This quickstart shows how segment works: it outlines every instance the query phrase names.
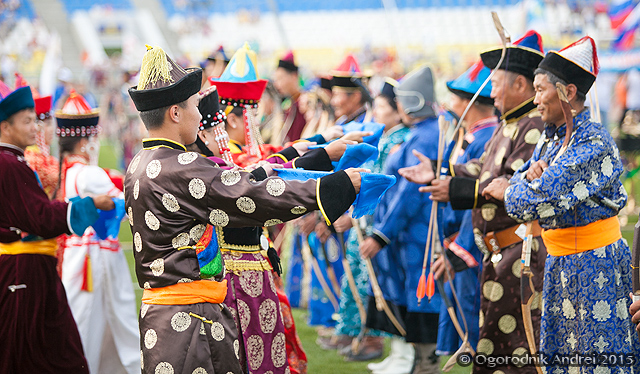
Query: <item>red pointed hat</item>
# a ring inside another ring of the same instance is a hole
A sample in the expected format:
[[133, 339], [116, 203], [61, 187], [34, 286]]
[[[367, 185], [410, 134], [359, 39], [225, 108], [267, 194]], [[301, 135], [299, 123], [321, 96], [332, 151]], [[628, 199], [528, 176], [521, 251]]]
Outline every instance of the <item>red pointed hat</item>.
[[81, 95], [72, 90], [69, 97], [61, 109], [57, 110], [55, 113], [58, 127], [56, 133], [63, 138], [69, 136], [74, 137], [81, 137], [97, 135], [99, 131], [99, 109], [93, 109]]
[[[43, 120], [51, 118], [52, 100], [51, 96], [40, 97], [39, 93], [35, 88], [31, 87], [31, 89], [35, 104], [35, 111], [38, 119]], [[16, 89], [22, 87], [28, 86], [28, 83], [21, 74], [16, 72], [15, 74], [16, 78]]]
[[538, 66], [542, 69], [547, 70], [566, 82], [576, 84], [577, 90], [586, 95], [593, 84], [599, 71], [599, 64], [595, 42], [591, 37], [586, 36], [559, 51], [550, 51]]

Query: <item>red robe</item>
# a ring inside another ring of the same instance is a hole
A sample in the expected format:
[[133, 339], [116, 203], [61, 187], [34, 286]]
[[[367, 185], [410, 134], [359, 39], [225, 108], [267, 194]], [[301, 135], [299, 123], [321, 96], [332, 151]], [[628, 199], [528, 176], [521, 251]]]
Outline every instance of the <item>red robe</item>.
[[[77, 327], [69, 308], [64, 288], [56, 271], [56, 258], [49, 254], [2, 254], [6, 248], [0, 244], [0, 318], [3, 322], [0, 326], [0, 371], [11, 373], [89, 373]], [[20, 241], [25, 231], [44, 238], [52, 238], [65, 233], [70, 233], [67, 222], [68, 203], [50, 201], [40, 186], [34, 172], [27, 166], [22, 149], [0, 143], [0, 243], [11, 243]], [[29, 242], [24, 242], [25, 247], [29, 248]]]

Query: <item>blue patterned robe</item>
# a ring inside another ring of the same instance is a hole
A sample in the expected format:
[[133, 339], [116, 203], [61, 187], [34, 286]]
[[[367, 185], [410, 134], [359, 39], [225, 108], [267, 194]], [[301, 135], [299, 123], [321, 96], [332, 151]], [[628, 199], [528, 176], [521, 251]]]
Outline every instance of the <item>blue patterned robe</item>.
[[[547, 256], [544, 279], [540, 350], [550, 361], [546, 372], [557, 373], [572, 372], [571, 368], [554, 364], [554, 355], [587, 354], [633, 354], [638, 361], [640, 344], [628, 311], [630, 300], [627, 294], [632, 290], [629, 247], [621, 238], [615, 243], [589, 251], [563, 256]], [[526, 221], [538, 219], [544, 229], [554, 229], [581, 226], [617, 215], [626, 202], [627, 196], [619, 178], [623, 170], [617, 147], [610, 135], [602, 125], [590, 121], [590, 110], [585, 109], [575, 117], [571, 142], [565, 152], [554, 162], [564, 139], [565, 128], [562, 124], [553, 135], [554, 127], [546, 127], [545, 134], [538, 143], [531, 160], [521, 167], [505, 193], [505, 206], [509, 215], [516, 219]], [[581, 373], [632, 373], [632, 367], [612, 365], [582, 367]], [[544, 160], [550, 165], [538, 179], [528, 182], [524, 173], [536, 160]], [[635, 364], [636, 373], [640, 366]]]

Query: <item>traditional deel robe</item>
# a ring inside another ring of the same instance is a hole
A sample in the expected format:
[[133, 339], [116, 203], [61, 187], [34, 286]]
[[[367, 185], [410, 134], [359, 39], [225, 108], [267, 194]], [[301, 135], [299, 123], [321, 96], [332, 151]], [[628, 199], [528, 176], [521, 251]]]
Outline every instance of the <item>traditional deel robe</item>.
[[[138, 282], [145, 289], [139, 322], [140, 326], [143, 372], [153, 373], [160, 370], [221, 372], [242, 373], [240, 359], [240, 344], [230, 308], [223, 303], [227, 290], [222, 261], [217, 262], [218, 271], [211, 280], [202, 279], [197, 254], [203, 239], [218, 252], [217, 229], [274, 225], [299, 216], [303, 208], [309, 211], [321, 209], [331, 222], [337, 219], [355, 200], [355, 192], [346, 173], [339, 172], [316, 181], [298, 182], [286, 182], [279, 178], [269, 178], [259, 183], [255, 177], [260, 171], [251, 173], [235, 170], [223, 170], [216, 163], [193, 152], [185, 152], [183, 145], [164, 139], [147, 139], [141, 152], [134, 158], [125, 178], [125, 200], [134, 238], [134, 252]], [[257, 335], [252, 335], [248, 344], [259, 356], [259, 351], [269, 348], [274, 366], [279, 367], [286, 365], [284, 335], [281, 343], [265, 342]], [[252, 292], [258, 287], [264, 290], [264, 278], [247, 277], [244, 287]], [[206, 224], [212, 224], [216, 230], [210, 230], [204, 239]], [[345, 196], [344, 190], [352, 192]]]
[[[442, 234], [451, 239], [443, 241], [445, 252], [456, 273], [453, 281], [462, 310], [458, 310], [454, 303], [458, 321], [462, 322], [462, 312], [467, 323], [470, 344], [475, 349], [477, 344], [479, 331], [480, 293], [480, 277], [482, 269], [481, 265], [483, 255], [475, 244], [473, 237], [472, 212], [468, 210], [462, 211], [454, 211], [448, 203], [443, 210], [443, 219], [452, 221], [449, 230], [457, 232]], [[463, 164], [473, 159], [481, 158], [486, 143], [488, 142], [498, 125], [498, 119], [494, 116], [479, 121], [471, 125], [468, 131], [460, 140], [460, 147], [454, 147], [454, 150], [460, 149], [453, 153], [450, 160], [454, 164]], [[440, 310], [437, 355], [451, 355], [459, 348], [462, 342], [446, 309], [444, 302]], [[443, 286], [448, 297], [453, 303], [454, 299], [450, 283], [448, 282]], [[459, 216], [459, 212], [464, 213]]]
[[[65, 291], [56, 269], [56, 236], [71, 232], [71, 220], [79, 214], [72, 208], [82, 204], [51, 201], [38, 183], [37, 177], [27, 164], [22, 150], [11, 145], [0, 144], [0, 191], [2, 208], [0, 212], [0, 307], [0, 318], [4, 321], [0, 326], [0, 359], [2, 370], [9, 373], [89, 373], [77, 327], [67, 301]], [[89, 215], [87, 211], [79, 213]]]
[[[450, 184], [450, 201], [453, 209], [473, 209], [472, 218], [476, 245], [486, 254], [491, 250], [482, 237], [488, 233], [519, 227], [520, 223], [507, 215], [503, 204], [493, 199], [488, 200], [482, 197], [482, 191], [494, 178], [502, 176], [509, 178], [530, 158], [543, 130], [543, 124], [532, 98], [503, 115], [501, 123], [485, 147], [485, 151], [481, 157], [463, 164], [453, 166], [453, 177]], [[522, 241], [504, 247], [499, 244], [499, 255], [484, 255], [481, 284], [482, 290], [479, 339], [477, 349], [479, 353], [502, 355], [522, 354], [529, 351], [522, 320], [520, 291], [521, 255]], [[533, 238], [531, 266], [534, 275], [533, 280], [536, 291], [532, 309], [532, 317], [535, 334], [539, 331], [543, 269], [546, 252], [540, 236]], [[474, 366], [474, 372], [488, 372], [513, 370], [535, 373], [535, 368], [531, 366], [520, 368], [512, 366], [505, 366], [498, 368], [489, 368], [485, 366]]]
[[[368, 313], [371, 312], [372, 316], [377, 314], [374, 303], [373, 308], [369, 309], [367, 301], [370, 293], [369, 276], [365, 264], [361, 259], [357, 234], [354, 230], [349, 230], [346, 242], [346, 253], [360, 297]], [[341, 335], [357, 336], [361, 332], [362, 328], [359, 311], [346, 277], [342, 277], [339, 318], [336, 328], [336, 334]], [[365, 163], [362, 167], [370, 169], [375, 173], [382, 173], [384, 163], [392, 149], [397, 145], [402, 143], [409, 132], [409, 128], [403, 125], [397, 125], [382, 135], [378, 144], [378, 159], [369, 165]], [[370, 224], [372, 220], [371, 215], [364, 218], [369, 224], [364, 230], [365, 234], [371, 232]], [[373, 336], [380, 336], [380, 330], [370, 329], [367, 334]], [[367, 326], [373, 327], [376, 323], [369, 324], [369, 316], [367, 316]], [[383, 325], [386, 321], [386, 316], [380, 316], [383, 320]], [[393, 266], [397, 266], [396, 260]], [[376, 258], [381, 255], [379, 252]]]
[[398, 181], [383, 197], [374, 215], [373, 237], [383, 246], [383, 250], [396, 252], [399, 256], [401, 270], [397, 276], [402, 278], [395, 281], [388, 281], [381, 285], [395, 304], [405, 306], [407, 311], [404, 322], [408, 326], [406, 340], [413, 343], [435, 343], [437, 338], [438, 314], [440, 310], [440, 296], [437, 291], [430, 301], [424, 300], [419, 306], [416, 296], [416, 291], [421, 272], [431, 210], [430, 195], [418, 191], [420, 186], [400, 177], [397, 171], [401, 168], [416, 165], [419, 161], [412, 153], [413, 148], [433, 159], [437, 158], [438, 127], [436, 118], [431, 117], [412, 126], [405, 142], [400, 146], [399, 150], [388, 157], [385, 174], [397, 176]]
[[[295, 333], [295, 327], [286, 296], [276, 288], [276, 279], [278, 275], [274, 273], [267, 251], [271, 245], [268, 236], [268, 232], [261, 227], [245, 227], [243, 228], [216, 228], [218, 242], [224, 261], [228, 291], [224, 302], [230, 309], [234, 317], [240, 340], [240, 361], [243, 365], [243, 370], [252, 373], [306, 373], [306, 356]], [[308, 169], [323, 170], [332, 170], [331, 160], [324, 149], [313, 150], [298, 158], [294, 148], [290, 147], [267, 159], [268, 162], [281, 164], [286, 168], [291, 168], [295, 163]], [[257, 338], [264, 343], [263, 350], [255, 345]], [[297, 207], [296, 214], [304, 214], [307, 208]], [[281, 348], [286, 344], [288, 348], [284, 353]], [[292, 363], [296, 367], [289, 367], [288, 362]], [[284, 310], [280, 301], [284, 301]], [[288, 361], [282, 365], [282, 360]]]
[[[117, 238], [100, 239], [93, 228], [88, 228], [82, 236], [74, 235], [68, 236], [63, 240], [61, 278], [67, 292], [67, 297], [81, 336], [85, 353], [91, 372], [118, 372], [139, 373], [140, 357], [138, 353], [139, 335], [137, 324], [135, 295], [127, 261]], [[63, 160], [62, 185], [64, 199], [70, 199], [79, 196], [97, 195], [106, 194], [113, 197], [123, 197], [122, 192], [113, 183], [105, 170], [97, 166], [88, 165], [87, 160], [79, 156], [69, 156]]]
[[304, 113], [300, 111], [299, 102], [300, 95], [299, 94], [294, 97], [288, 99], [283, 102], [284, 122], [283, 130], [289, 128], [284, 139], [284, 143], [299, 140], [306, 125]]
[[[617, 213], [626, 204], [627, 194], [619, 179], [623, 169], [615, 142], [603, 125], [590, 121], [590, 110], [586, 108], [574, 118], [574, 126], [569, 145], [565, 152], [553, 162], [563, 143], [566, 131], [565, 125], [560, 126], [554, 134], [555, 126], [548, 126], [530, 161], [513, 177], [505, 195], [505, 206], [509, 215], [514, 218], [527, 221], [537, 219], [545, 230], [543, 237], [549, 252], [545, 266], [540, 351], [549, 357], [553, 355], [600, 354], [613, 352], [617, 355], [634, 355], [636, 361], [632, 366], [609, 365], [581, 367], [582, 373], [617, 372], [631, 373], [639, 371], [640, 343], [628, 311], [631, 302], [628, 295], [632, 287], [630, 250], [620, 234]], [[538, 179], [528, 182], [524, 173], [536, 160], [544, 160], [550, 165]], [[568, 373], [572, 368], [548, 362], [547, 372]], [[562, 237], [562, 232], [572, 234]]]

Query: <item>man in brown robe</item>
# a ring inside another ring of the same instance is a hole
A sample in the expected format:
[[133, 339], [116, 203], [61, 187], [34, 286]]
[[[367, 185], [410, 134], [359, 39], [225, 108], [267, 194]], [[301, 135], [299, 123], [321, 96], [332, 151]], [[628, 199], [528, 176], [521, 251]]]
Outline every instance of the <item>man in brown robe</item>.
[[[483, 262], [479, 341], [477, 348], [478, 355], [507, 356], [521, 356], [529, 352], [522, 315], [520, 287], [521, 269], [521, 253], [525, 227], [508, 216], [502, 202], [481, 196], [484, 189], [496, 177], [509, 178], [530, 158], [543, 130], [544, 126], [533, 100], [535, 93], [533, 87], [533, 72], [543, 57], [541, 37], [533, 30], [507, 49], [504, 61], [498, 66], [502, 51], [501, 47], [481, 54], [482, 61], [490, 70], [498, 69], [492, 79], [492, 98], [497, 109], [502, 113], [501, 123], [487, 144], [483, 155], [464, 164], [452, 165], [449, 177], [443, 180], [434, 180], [432, 160], [417, 154], [423, 160], [418, 166], [401, 170], [401, 175], [416, 183], [431, 183], [430, 187], [421, 187], [422, 192], [430, 192], [433, 200], [444, 202], [450, 201], [453, 209], [473, 209], [472, 218], [476, 245], [486, 254]], [[539, 338], [541, 307], [540, 303], [546, 250], [540, 237], [540, 226], [535, 224], [531, 264], [535, 289], [531, 314], [537, 342]], [[479, 358], [474, 367], [474, 373], [513, 372], [536, 373], [534, 366], [516, 367], [512, 365], [493, 367], [482, 365]]]
[[[270, 226], [296, 218], [308, 211], [320, 210], [329, 222], [335, 221], [354, 201], [360, 186], [359, 170], [348, 170], [307, 182], [287, 181], [274, 177], [266, 178], [271, 169], [259, 168], [250, 173], [238, 170], [222, 170], [216, 163], [193, 152], [186, 152], [184, 145], [195, 141], [201, 118], [198, 107], [202, 71], [198, 69], [182, 69], [159, 48], [150, 48], [143, 59], [139, 85], [129, 91], [151, 138], [143, 140], [143, 150], [132, 160], [125, 177], [125, 203], [134, 239], [134, 252], [138, 282], [144, 290], [140, 315], [141, 361], [143, 373], [241, 373], [238, 335], [230, 310], [222, 303], [226, 295], [227, 286], [224, 277], [224, 266], [210, 279], [202, 279], [199, 253], [212, 250], [213, 258], [219, 257], [218, 239], [215, 230], [204, 230], [207, 223], [219, 228], [230, 227]], [[249, 278], [243, 287], [259, 292], [265, 286], [259, 279]], [[250, 342], [255, 350], [260, 350], [261, 341]]]

